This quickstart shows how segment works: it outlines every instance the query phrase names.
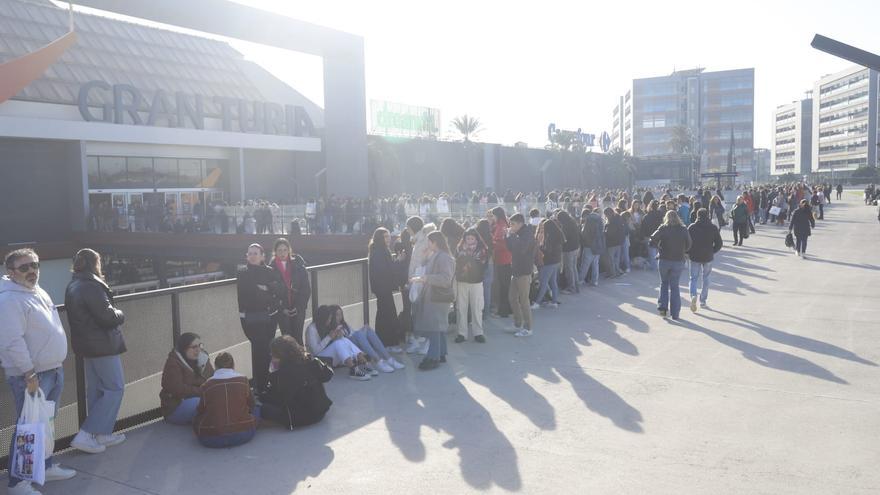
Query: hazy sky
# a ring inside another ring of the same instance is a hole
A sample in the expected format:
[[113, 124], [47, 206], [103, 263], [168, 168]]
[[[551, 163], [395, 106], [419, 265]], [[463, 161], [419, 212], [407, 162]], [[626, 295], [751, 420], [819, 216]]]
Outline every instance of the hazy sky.
[[[802, 97], [820, 76], [847, 68], [848, 63], [812, 49], [809, 44], [815, 32], [880, 53], [880, 0], [818, 1], [741, 0], [736, 2], [700, 1], [466, 1], [319, 1], [237, 0], [250, 5], [365, 37], [367, 100], [380, 99], [441, 108], [445, 133], [451, 118], [464, 112], [479, 117], [486, 127], [479, 140], [507, 143], [523, 141], [536, 148], [546, 144], [546, 127], [551, 121], [566, 129], [583, 128], [585, 132], [611, 131], [611, 113], [616, 100], [633, 78], [663, 75], [678, 69], [700, 66], [713, 70], [755, 67], [755, 147], [770, 147], [772, 111], [776, 106]], [[278, 60], [283, 54], [246, 48], [248, 57], [258, 61], [310, 97], [321, 99], [320, 61], [298, 56], [293, 64]]]
[[[777, 0], [722, 2], [710, 0], [622, 0], [602, 2], [557, 0], [553, 2], [450, 0], [440, 2], [375, 0], [347, 1], [236, 0], [249, 5], [365, 37], [367, 101], [377, 99], [440, 108], [446, 134], [451, 134], [450, 119], [464, 113], [479, 117], [485, 127], [478, 140], [510, 144], [523, 140], [533, 147], [545, 146], [547, 125], [552, 121], [561, 129], [581, 129], [589, 133], [611, 132], [612, 108], [634, 78], [656, 76], [699, 66], [711, 70], [755, 67], [755, 147], [770, 147], [773, 108], [802, 97], [820, 76], [847, 68], [851, 64], [813, 49], [808, 45], [816, 32], [873, 52], [880, 52], [880, 0], [797, 1]], [[321, 58], [243, 43], [232, 43], [240, 50], [315, 101], [322, 103]]]

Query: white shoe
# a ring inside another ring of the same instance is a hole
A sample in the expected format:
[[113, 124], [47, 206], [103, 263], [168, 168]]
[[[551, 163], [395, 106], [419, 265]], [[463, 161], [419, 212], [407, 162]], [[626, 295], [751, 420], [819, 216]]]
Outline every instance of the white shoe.
[[94, 435], [98, 443], [106, 447], [111, 447], [123, 443], [126, 439], [125, 435], [120, 433], [121, 434], [112, 434], [106, 435], [100, 434]]
[[401, 363], [394, 358], [393, 357], [386, 361], [396, 370], [405, 369], [405, 365]]
[[41, 493], [33, 488], [31, 482], [25, 481], [21, 481], [13, 487], [8, 488], [7, 494], [12, 495], [41, 495]]
[[407, 346], [406, 353], [411, 354], [419, 353], [418, 352], [422, 347], [422, 342], [417, 340], [414, 340]]
[[71, 442], [70, 446], [81, 451], [93, 454], [105, 452], [106, 446], [102, 445], [96, 440], [95, 436], [82, 430], [80, 430]]
[[45, 477], [47, 482], [52, 481], [58, 481], [70, 479], [74, 477], [77, 473], [75, 470], [61, 467], [59, 464], [55, 464], [45, 470]]
[[531, 309], [533, 310], [537, 310], [540, 309], [541, 305], [536, 302], [531, 305]]
[[553, 309], [558, 309], [559, 305], [558, 303], [552, 302], [550, 303], [548, 303], [547, 307]]
[[426, 339], [422, 345], [417, 351], [416, 354], [422, 355], [426, 355], [428, 351], [430, 346], [430, 342]]
[[532, 330], [524, 329], [519, 330], [514, 336], [519, 337], [531, 337], [533, 334]]
[[387, 347], [386, 350], [390, 353], [392, 353], [399, 354], [403, 352], [403, 349], [399, 346], [390, 346], [392, 347]]
[[376, 367], [377, 367], [379, 371], [381, 371], [385, 373], [391, 373], [395, 371], [395, 368], [391, 365], [390, 365], [388, 361], [384, 360], [382, 360], [377, 363]]

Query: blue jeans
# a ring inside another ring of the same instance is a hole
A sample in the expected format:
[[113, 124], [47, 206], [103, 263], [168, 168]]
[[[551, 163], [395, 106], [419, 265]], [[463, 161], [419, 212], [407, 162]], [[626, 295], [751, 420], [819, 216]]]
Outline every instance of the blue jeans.
[[539, 287], [535, 302], [542, 303], [545, 295], [549, 287], [550, 288], [553, 303], [558, 303], [558, 279], [557, 275], [559, 270], [559, 263], [553, 263], [555, 264], [541, 266], [539, 270]]
[[621, 259], [621, 246], [620, 245], [616, 246], [608, 246], [608, 254], [610, 259], [611, 271], [610, 276], [615, 276], [621, 273], [620, 263]]
[[697, 296], [698, 280], [702, 277], [702, 286], [699, 299], [702, 304], [706, 304], [709, 288], [709, 279], [712, 269], [712, 262], [706, 262], [702, 263], [690, 261], [690, 286], [689, 284], [691, 298]]
[[391, 357], [374, 330], [368, 327], [364, 327], [350, 334], [349, 338], [352, 342], [372, 359], [376, 361], [387, 359]]
[[567, 284], [567, 289], [580, 293], [580, 287], [578, 282], [579, 278], [577, 260], [578, 250], [563, 253], [563, 269], [565, 273]]
[[187, 425], [192, 423], [197, 413], [197, 407], [200, 401], [200, 397], [191, 397], [183, 400], [177, 407], [172, 414], [167, 417], [166, 421], [172, 424], [181, 425]]
[[684, 267], [684, 261], [672, 261], [660, 259], [659, 262], [659, 269], [661, 281], [660, 295], [658, 301], [658, 309], [663, 310], [667, 310], [671, 305], [671, 316], [676, 319], [679, 317], [681, 305], [680, 288], [680, 277]]
[[581, 257], [580, 261], [579, 274], [585, 278], [589, 272], [590, 278], [589, 284], [598, 285], [599, 275], [599, 265], [600, 255], [592, 252], [591, 248], [585, 248], [587, 247], [581, 249]]
[[87, 417], [80, 429], [92, 434], [112, 434], [124, 393], [125, 383], [120, 355], [95, 358], [84, 358], [84, 363], [86, 379]]
[[447, 341], [445, 333], [437, 332], [432, 332], [427, 335], [429, 343], [428, 351], [426, 354], [426, 358], [438, 360], [442, 357], [447, 355]]
[[199, 437], [198, 440], [203, 446], [211, 448], [226, 448], [241, 445], [250, 441], [255, 436], [255, 429], [245, 431], [226, 435], [221, 435], [205, 437]]
[[631, 270], [631, 262], [629, 253], [630, 249], [630, 241], [629, 234], [623, 238], [625, 239], [621, 248], [621, 252], [620, 257], [621, 261], [620, 266], [625, 270]]
[[657, 257], [658, 253], [658, 249], [655, 247], [649, 245], [647, 249], [648, 251], [648, 265], [650, 270], [654, 271], [658, 270], [658, 261]]
[[486, 264], [484, 273], [483, 284], [484, 301], [483, 312], [484, 319], [488, 315], [491, 309], [492, 301], [491, 297], [492, 293], [492, 285], [494, 277], [494, 263], [490, 262]]
[[[54, 401], [56, 405], [56, 415], [64, 383], [64, 377], [63, 368], [58, 368], [38, 373], [39, 386], [48, 401]], [[12, 390], [13, 398], [15, 402], [15, 415], [14, 420], [17, 422], [22, 410], [24, 402], [24, 395], [26, 392], [26, 381], [22, 375], [7, 377], [7, 382]], [[12, 472], [13, 448], [14, 434], [10, 443], [9, 456], [9, 473]], [[15, 487], [21, 480], [14, 477], [10, 474], [9, 478], [8, 487]], [[45, 459], [45, 466], [47, 469], [53, 465], [53, 457], [49, 457]]]

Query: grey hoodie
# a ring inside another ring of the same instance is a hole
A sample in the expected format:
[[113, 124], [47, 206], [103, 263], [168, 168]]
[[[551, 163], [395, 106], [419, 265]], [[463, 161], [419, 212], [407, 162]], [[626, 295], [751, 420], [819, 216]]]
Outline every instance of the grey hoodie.
[[41, 372], [61, 367], [67, 355], [67, 339], [57, 309], [48, 294], [38, 286], [33, 289], [17, 284], [6, 275], [0, 278], [0, 363], [4, 369], [6, 376], [19, 376], [32, 369]]

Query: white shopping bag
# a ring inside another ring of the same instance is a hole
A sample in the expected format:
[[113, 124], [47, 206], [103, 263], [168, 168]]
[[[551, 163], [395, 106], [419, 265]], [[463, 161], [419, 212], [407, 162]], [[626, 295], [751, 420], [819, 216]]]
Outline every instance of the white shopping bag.
[[[415, 303], [418, 299], [422, 291], [424, 283], [420, 282], [412, 282], [410, 285], [409, 298], [411, 302]], [[414, 269], [413, 277], [419, 277], [424, 276], [425, 272], [425, 266], [421, 266]]]
[[23, 408], [16, 429], [13, 445], [13, 458], [12, 467], [14, 476], [23, 480], [35, 482], [41, 485], [45, 484], [45, 459], [53, 455], [54, 447], [54, 426], [55, 402], [47, 401], [42, 390], [38, 389], [34, 395], [25, 392]]

